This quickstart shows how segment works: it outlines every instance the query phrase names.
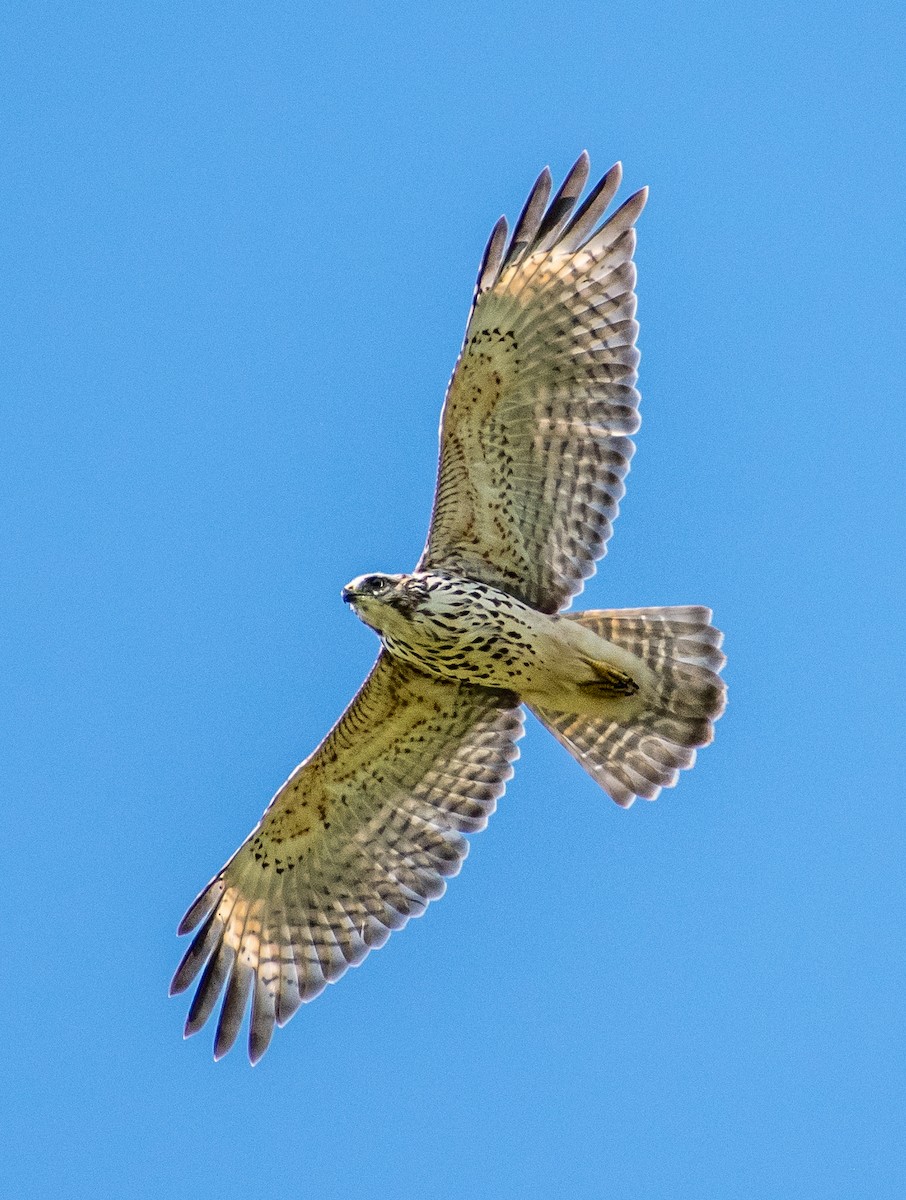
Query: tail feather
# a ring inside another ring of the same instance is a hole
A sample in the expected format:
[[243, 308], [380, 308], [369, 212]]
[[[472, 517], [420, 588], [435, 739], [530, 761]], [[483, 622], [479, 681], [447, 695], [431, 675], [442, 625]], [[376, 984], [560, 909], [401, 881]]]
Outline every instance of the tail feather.
[[713, 724], [725, 709], [726, 689], [718, 674], [726, 660], [720, 649], [722, 634], [710, 625], [711, 610], [701, 607], [678, 607], [583, 612], [569, 616], [602, 638], [637, 656], [649, 669], [650, 682], [643, 687], [639, 705], [633, 707], [631, 715], [615, 718], [612, 709], [600, 718], [564, 713], [532, 705], [533, 712], [620, 806], [629, 806], [638, 797], [654, 800], [663, 788], [675, 786], [681, 771], [694, 765], [697, 749], [713, 739]]

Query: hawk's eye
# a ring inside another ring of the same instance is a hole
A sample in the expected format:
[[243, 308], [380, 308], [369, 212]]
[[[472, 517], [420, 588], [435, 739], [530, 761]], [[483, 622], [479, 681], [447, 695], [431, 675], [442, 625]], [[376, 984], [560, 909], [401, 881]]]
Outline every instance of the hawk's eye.
[[377, 577], [371, 580], [370, 589], [374, 594], [382, 593], [388, 586], [389, 581], [386, 579], [381, 577]]

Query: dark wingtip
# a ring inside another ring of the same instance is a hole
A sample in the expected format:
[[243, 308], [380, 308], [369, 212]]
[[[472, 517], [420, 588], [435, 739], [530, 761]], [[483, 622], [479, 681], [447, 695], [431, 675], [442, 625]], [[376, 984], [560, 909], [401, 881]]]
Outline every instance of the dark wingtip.
[[194, 942], [187, 950], [175, 972], [169, 986], [168, 996], [172, 997], [183, 993], [191, 985], [200, 968], [200, 961], [197, 961]]
[[250, 1064], [254, 1067], [260, 1061], [270, 1044], [274, 1026], [270, 1024], [266, 1030], [253, 1027], [250, 1031], [249, 1037], [248, 1056]]
[[648, 186], [644, 186], [629, 197], [614, 214], [614, 219], [618, 217], [621, 213], [627, 216], [632, 215], [633, 224], [644, 208], [647, 202], [649, 194], [649, 190]]
[[216, 910], [209, 914], [203, 926], [195, 935], [187, 949], [173, 977], [170, 987], [170, 995], [175, 995], [184, 991], [193, 981], [219, 940], [222, 928], [216, 921]]
[[553, 184], [550, 168], [545, 166], [536, 180], [529, 194], [514, 228], [511, 240], [504, 256], [504, 264], [516, 263], [525, 250], [533, 241], [541, 224]]
[[598, 222], [602, 217], [618, 189], [622, 178], [622, 164], [617, 160], [592, 189], [561, 235], [569, 248], [575, 250], [591, 236]]
[[177, 936], [183, 936], [193, 931], [199, 923], [222, 897], [226, 886], [222, 873], [206, 885], [194, 900], [178, 925]]
[[506, 218], [502, 215], [495, 224], [488, 241], [477, 274], [476, 285], [477, 291], [482, 291], [492, 286], [496, 282], [502, 261], [508, 232], [508, 224]]
[[568, 221], [588, 180], [590, 168], [590, 159], [584, 150], [567, 174], [559, 190], [549, 203], [528, 252], [539, 250], [549, 250], [557, 241]]
[[222, 1013], [216, 1029], [213, 1051], [213, 1061], [219, 1061], [233, 1048], [239, 1032], [239, 1021], [234, 1026], [225, 1024]]
[[238, 961], [234, 961], [227, 985], [216, 1030], [214, 1045], [214, 1060], [219, 1060], [233, 1047], [240, 1031], [248, 1000], [252, 979], [252, 972]]

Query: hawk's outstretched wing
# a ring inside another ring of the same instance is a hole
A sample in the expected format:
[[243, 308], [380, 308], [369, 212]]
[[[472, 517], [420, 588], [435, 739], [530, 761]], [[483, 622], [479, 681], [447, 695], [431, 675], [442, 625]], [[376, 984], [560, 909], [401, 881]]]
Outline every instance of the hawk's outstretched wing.
[[457, 873], [469, 847], [463, 834], [483, 829], [512, 772], [523, 721], [513, 694], [433, 679], [381, 653], [368, 679], [332, 731], [278, 791], [255, 830], [191, 906], [179, 929], [186, 934], [205, 918], [174, 977], [170, 993], [184, 991], [205, 967], [186, 1021], [187, 1037], [206, 1022], [226, 985], [215, 1041], [215, 1058], [227, 1052], [235, 1040], [251, 993], [249, 1056], [254, 1063], [266, 1050], [275, 1024], [285, 1024], [300, 1005], [335, 980], [445, 890], [444, 878]]
[[580, 590], [609, 538], [634, 447], [628, 436], [638, 429], [636, 374], [634, 223], [644, 206], [646, 190], [636, 193], [603, 224], [599, 223], [620, 182], [620, 164], [611, 169], [572, 216], [588, 175], [589, 159], [584, 152], [549, 205], [551, 175], [546, 168], [535, 184], [507, 247], [507, 223], [502, 217], [492, 233], [479, 272], [464, 343], [449, 386], [442, 416], [438, 481], [429, 536], [418, 569], [446, 569], [499, 586], [547, 613], [557, 612]]

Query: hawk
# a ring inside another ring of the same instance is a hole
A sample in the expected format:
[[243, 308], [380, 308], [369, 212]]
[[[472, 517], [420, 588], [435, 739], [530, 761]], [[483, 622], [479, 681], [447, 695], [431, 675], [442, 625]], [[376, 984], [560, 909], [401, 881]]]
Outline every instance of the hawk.
[[724, 707], [722, 637], [703, 606], [563, 613], [604, 552], [622, 495], [638, 426], [634, 226], [647, 198], [642, 189], [604, 220], [622, 176], [616, 164], [579, 205], [590, 168], [584, 151], [553, 198], [550, 171], [540, 173], [510, 237], [504, 217], [494, 227], [480, 265], [467, 329], [442, 410], [437, 488], [426, 546], [412, 574], [362, 574], [343, 589], [342, 597], [383, 642], [374, 668], [334, 728], [279, 789], [255, 829], [190, 906], [178, 933], [197, 931], [173, 979], [171, 993], [182, 992], [201, 974], [184, 1029], [187, 1037], [202, 1028], [224, 993], [213, 1046], [216, 1059], [232, 1048], [251, 997], [248, 1050], [253, 1064], [265, 1053], [274, 1029], [443, 893], [468, 851], [466, 835], [484, 828], [512, 773], [525, 704], [620, 806], [655, 797], [693, 763]]

